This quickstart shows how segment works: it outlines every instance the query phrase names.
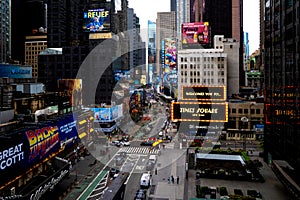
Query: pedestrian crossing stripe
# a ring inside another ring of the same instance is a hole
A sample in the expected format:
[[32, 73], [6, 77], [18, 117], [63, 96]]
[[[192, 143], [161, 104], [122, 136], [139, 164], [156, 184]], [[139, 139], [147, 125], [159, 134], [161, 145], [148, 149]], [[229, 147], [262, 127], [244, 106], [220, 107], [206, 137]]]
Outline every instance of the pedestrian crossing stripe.
[[123, 147], [121, 151], [119, 152], [125, 152], [129, 154], [153, 154], [158, 155], [160, 154], [160, 150], [158, 149], [154, 149], [150, 150], [152, 149], [148, 147]]

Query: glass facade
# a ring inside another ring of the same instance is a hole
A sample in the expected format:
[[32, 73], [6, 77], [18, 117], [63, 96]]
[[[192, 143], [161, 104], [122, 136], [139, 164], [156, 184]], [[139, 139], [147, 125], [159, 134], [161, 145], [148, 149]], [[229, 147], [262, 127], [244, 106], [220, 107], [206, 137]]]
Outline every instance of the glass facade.
[[286, 160], [290, 165], [296, 169], [298, 176], [298, 181], [300, 176], [300, 138], [299, 123], [300, 125], [299, 94], [300, 79], [299, 70], [299, 1], [285, 1], [279, 0], [273, 1], [267, 0], [264, 2], [265, 12], [265, 19], [264, 23], [265, 39], [264, 57], [265, 61], [264, 65], [265, 69], [265, 118], [266, 122], [265, 137], [265, 141], [266, 159], [279, 159]]

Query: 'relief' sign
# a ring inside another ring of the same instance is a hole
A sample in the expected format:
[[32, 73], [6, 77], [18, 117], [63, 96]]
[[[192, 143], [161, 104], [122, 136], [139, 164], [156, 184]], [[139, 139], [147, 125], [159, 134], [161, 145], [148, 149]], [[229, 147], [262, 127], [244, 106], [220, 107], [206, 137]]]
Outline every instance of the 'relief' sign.
[[211, 101], [225, 101], [226, 99], [226, 87], [224, 86], [183, 86], [182, 89], [182, 99], [185, 100], [192, 100]]
[[228, 120], [228, 104], [226, 103], [215, 103], [193, 102], [172, 102], [171, 107], [171, 119], [174, 121], [189, 121], [210, 122], [227, 122]]

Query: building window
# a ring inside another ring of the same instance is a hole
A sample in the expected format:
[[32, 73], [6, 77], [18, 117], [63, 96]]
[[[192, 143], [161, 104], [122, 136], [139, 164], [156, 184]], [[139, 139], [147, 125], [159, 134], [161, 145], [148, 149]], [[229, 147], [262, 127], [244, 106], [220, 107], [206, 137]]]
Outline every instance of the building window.
[[236, 109], [234, 107], [232, 110], [232, 113], [236, 113]]
[[239, 114], [242, 114], [243, 113], [243, 109], [239, 108], [238, 111]]

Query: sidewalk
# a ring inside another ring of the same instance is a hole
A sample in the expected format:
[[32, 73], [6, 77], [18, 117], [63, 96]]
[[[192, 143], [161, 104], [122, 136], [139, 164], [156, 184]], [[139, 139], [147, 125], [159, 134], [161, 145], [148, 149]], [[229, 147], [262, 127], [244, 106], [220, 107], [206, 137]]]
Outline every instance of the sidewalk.
[[[153, 174], [153, 185], [154, 191], [150, 192], [149, 200], [161, 199], [178, 200], [185, 200], [185, 180], [186, 182], [185, 175], [185, 162], [186, 154], [185, 150], [173, 149], [164, 149], [158, 159], [156, 167], [157, 167], [157, 175]], [[172, 176], [173, 174], [174, 179], [174, 183], [168, 183], [168, 177]], [[179, 182], [178, 185], [176, 179], [179, 175]]]

